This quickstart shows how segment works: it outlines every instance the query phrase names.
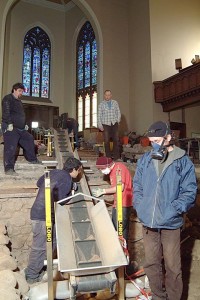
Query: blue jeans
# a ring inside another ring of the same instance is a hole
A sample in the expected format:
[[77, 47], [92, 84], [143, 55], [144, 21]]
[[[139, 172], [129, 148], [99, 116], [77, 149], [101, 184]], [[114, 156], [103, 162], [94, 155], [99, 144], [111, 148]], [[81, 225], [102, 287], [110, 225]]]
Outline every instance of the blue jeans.
[[[153, 300], [159, 300], [163, 299], [174, 300], [180, 300], [181, 298], [183, 288], [182, 277], [181, 265], [180, 244], [180, 229], [173, 230], [163, 229], [159, 231], [153, 229], [149, 229], [143, 226], [143, 238], [144, 242], [145, 258], [144, 269], [149, 281], [150, 286], [152, 293]], [[162, 256], [164, 261], [165, 274], [163, 274]], [[164, 283], [165, 289], [162, 288]]]
[[[35, 279], [39, 277], [40, 273], [41, 272], [44, 265], [44, 261], [46, 258], [46, 225], [45, 221], [36, 220], [32, 220], [33, 241], [32, 243], [31, 252], [30, 252], [28, 265], [25, 271], [26, 277], [27, 278]], [[55, 228], [53, 230], [53, 248], [55, 248], [56, 243]]]

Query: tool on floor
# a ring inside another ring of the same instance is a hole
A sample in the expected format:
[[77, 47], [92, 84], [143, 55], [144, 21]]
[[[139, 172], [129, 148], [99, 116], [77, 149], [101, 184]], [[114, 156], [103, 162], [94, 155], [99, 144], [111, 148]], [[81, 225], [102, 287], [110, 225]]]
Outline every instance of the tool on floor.
[[49, 130], [48, 131], [47, 135], [44, 136], [47, 137], [47, 155], [48, 157], [52, 157], [53, 151], [53, 146], [52, 146], [53, 144], [52, 137], [54, 137], [54, 134], [53, 136]]
[[54, 300], [53, 285], [53, 263], [52, 244], [52, 228], [51, 209], [51, 199], [50, 180], [50, 172], [49, 170], [45, 170], [45, 205], [46, 225], [46, 240], [47, 260], [47, 265], [48, 285], [48, 299], [50, 300]]

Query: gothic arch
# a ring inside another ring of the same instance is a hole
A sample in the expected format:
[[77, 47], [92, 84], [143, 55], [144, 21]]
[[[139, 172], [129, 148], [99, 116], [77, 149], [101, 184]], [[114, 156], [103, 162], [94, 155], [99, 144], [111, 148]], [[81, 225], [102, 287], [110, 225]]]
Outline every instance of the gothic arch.
[[[86, 0], [74, 0], [73, 2], [82, 10], [87, 17], [91, 23], [95, 32], [96, 38], [99, 45], [99, 54], [98, 59], [99, 63], [98, 74], [98, 92], [99, 98], [100, 100], [103, 96], [103, 41], [102, 32], [100, 26], [100, 25], [94, 12], [89, 5]], [[0, 9], [2, 12], [2, 16], [0, 26], [1, 26], [0, 41], [0, 87], [1, 97], [2, 95], [3, 73], [3, 60], [5, 48], [5, 44], [4, 40], [5, 34], [5, 28], [7, 16], [9, 11], [12, 7], [12, 6], [18, 2], [18, 0], [4, 0], [4, 2], [0, 4]], [[1, 13], [0, 16], [1, 18]]]

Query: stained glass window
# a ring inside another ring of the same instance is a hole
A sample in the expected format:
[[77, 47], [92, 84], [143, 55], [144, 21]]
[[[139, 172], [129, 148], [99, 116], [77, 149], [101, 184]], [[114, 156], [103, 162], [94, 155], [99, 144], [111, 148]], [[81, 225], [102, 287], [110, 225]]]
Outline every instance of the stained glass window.
[[79, 35], [77, 41], [77, 117], [79, 124], [79, 130], [81, 131], [86, 128], [93, 126], [97, 126], [97, 45], [94, 32], [90, 22], [87, 21], [80, 30]]
[[25, 88], [24, 93], [25, 96], [29, 96], [41, 98], [49, 98], [50, 82], [50, 71], [51, 49], [51, 45], [50, 40], [48, 36], [42, 28], [38, 27], [34, 27], [26, 33], [24, 40], [23, 63], [22, 76], [22, 80]]
[[93, 85], [97, 84], [97, 49], [96, 40], [94, 40], [92, 44], [92, 84], [95, 84]]

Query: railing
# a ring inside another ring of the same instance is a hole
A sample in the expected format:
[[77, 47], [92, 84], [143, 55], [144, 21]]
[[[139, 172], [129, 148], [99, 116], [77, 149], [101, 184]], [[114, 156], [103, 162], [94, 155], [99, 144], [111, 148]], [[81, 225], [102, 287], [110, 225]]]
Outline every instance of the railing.
[[172, 76], [162, 81], [157, 81], [153, 82], [154, 86], [154, 95], [156, 103], [161, 103], [164, 112], [169, 112], [173, 110], [188, 106], [193, 105], [198, 102], [200, 102], [200, 62], [181, 70], [178, 74]]

